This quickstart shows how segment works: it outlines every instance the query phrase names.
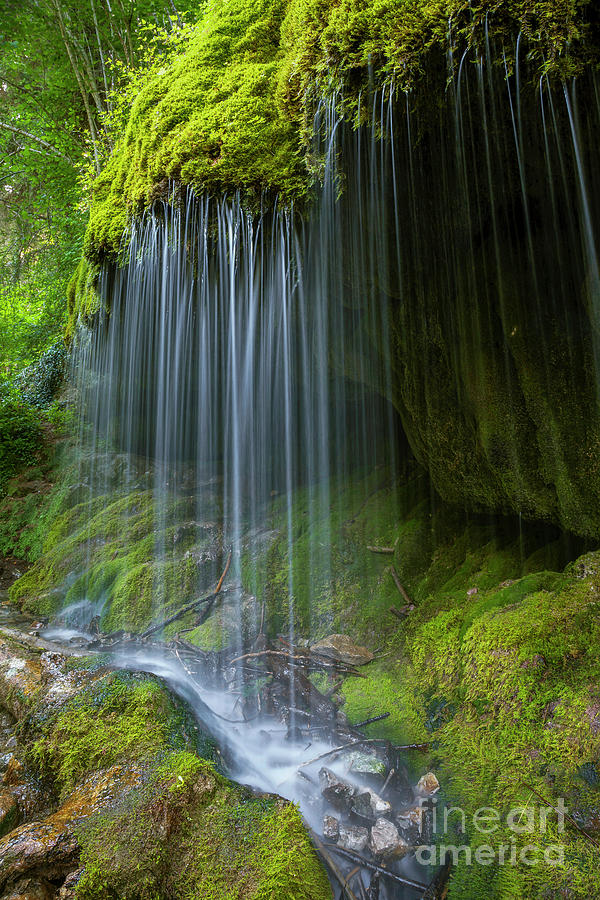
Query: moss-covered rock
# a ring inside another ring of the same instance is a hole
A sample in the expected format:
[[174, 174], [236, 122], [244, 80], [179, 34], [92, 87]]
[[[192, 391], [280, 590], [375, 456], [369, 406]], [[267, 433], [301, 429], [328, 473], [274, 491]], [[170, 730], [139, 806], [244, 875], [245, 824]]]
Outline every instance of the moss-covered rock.
[[275, 797], [259, 797], [227, 780], [214, 766], [219, 757], [212, 741], [197, 725], [189, 713], [153, 676], [110, 671], [99, 658], [67, 660], [56, 654], [43, 654], [33, 638], [3, 631], [0, 637], [0, 699], [21, 717], [18, 751], [28, 767], [58, 799], [55, 810], [43, 821], [25, 822], [0, 840], [0, 887], [6, 891], [22, 878], [44, 873], [60, 885], [68, 876], [78, 898], [122, 897], [137, 900], [146, 897], [221, 898], [330, 900], [331, 892], [325, 872], [313, 849], [296, 806]]
[[[85, 900], [115, 896], [128, 900], [161, 896], [175, 896], [184, 900], [221, 900], [239, 898], [251, 900], [319, 900], [331, 897], [331, 891], [325, 874], [311, 846], [297, 809], [292, 805], [272, 797], [257, 797], [244, 788], [234, 787], [207, 764], [189, 754], [181, 753], [167, 757], [154, 778], [125, 809], [98, 816], [82, 827], [79, 833], [85, 870], [77, 888], [76, 896]], [[140, 870], [139, 859], [145, 859], [144, 869]]]
[[[598, 552], [588, 552], [572, 563], [568, 562], [585, 545], [549, 529], [499, 518], [468, 516], [438, 502], [432, 507], [426, 479], [402, 487], [386, 485], [380, 471], [379, 478], [338, 491], [337, 500], [310, 526], [302, 493], [293, 509], [294, 537], [292, 559], [287, 542], [274, 540], [263, 563], [272, 620], [278, 630], [290, 605], [289, 584], [294, 584], [294, 614], [315, 633], [342, 630], [381, 653], [381, 657], [362, 671], [367, 677], [345, 680], [343, 708], [352, 723], [386, 712], [390, 717], [369, 727], [369, 734], [403, 744], [430, 742], [430, 752], [408, 754], [405, 761], [414, 772], [432, 767], [443, 785], [438, 822], [444, 802], [465, 811], [466, 834], [457, 831], [462, 815], [451, 814], [449, 830], [438, 829], [437, 844], [465, 845], [473, 855], [481, 844], [517, 846], [516, 864], [468, 865], [464, 850], [452, 881], [449, 897], [500, 900], [510, 897], [546, 898], [564, 891], [582, 900], [599, 889], [594, 846], [573, 825], [560, 832], [555, 814], [548, 819], [548, 829], [516, 834], [505, 820], [510, 809], [544, 806], [557, 806], [560, 796], [581, 826], [598, 838], [598, 796], [595, 773], [600, 763], [599, 663], [600, 593]], [[326, 534], [332, 545], [332, 564], [320, 579], [311, 578], [306, 563]], [[492, 838], [473, 827], [473, 815], [483, 806], [497, 810], [502, 821]], [[388, 608], [405, 604], [390, 572], [390, 565], [415, 606], [400, 623]], [[550, 844], [563, 849], [564, 865], [545, 864], [544, 853]], [[527, 866], [517, 855], [528, 844], [540, 865]], [[369, 552], [367, 545], [393, 548], [393, 554]], [[248, 559], [246, 573], [262, 570]]]
[[[258, 207], [265, 192], [285, 203], [302, 201], [307, 195], [311, 165], [306, 163], [303, 137], [315, 98], [322, 91], [343, 88], [351, 110], [365, 86], [393, 81], [403, 89], [413, 85], [439, 60], [452, 48], [459, 57], [467, 47], [481, 52], [490, 36], [498, 42], [498, 60], [514, 61], [514, 38], [520, 31], [530, 57], [541, 71], [573, 76], [598, 55], [586, 2], [575, 4], [554, 0], [535, 0], [505, 4], [481, 3], [476, 9], [461, 0], [435, 2], [382, 0], [368, 5], [351, 0], [333, 4], [327, 0], [220, 0], [205, 7], [186, 48], [157, 73], [153, 70], [133, 104], [127, 127], [95, 185], [83, 261], [70, 286], [69, 303], [71, 315], [95, 306], [88, 292], [97, 262], [116, 254], [132, 215], [169, 196], [173, 184], [221, 194], [241, 190], [251, 206]], [[443, 90], [445, 75], [441, 69], [436, 88]]]
[[198, 191], [229, 192], [241, 189], [258, 205], [265, 189], [288, 201], [306, 192], [298, 133], [276, 102], [276, 75], [281, 58], [280, 30], [286, 7], [284, 0], [254, 0], [249, 4], [232, 0], [220, 0], [207, 6], [185, 52], [171, 63], [168, 70], [154, 75], [135, 101], [126, 131], [94, 187], [94, 196], [84, 252], [90, 261], [115, 253], [132, 214], [169, 195], [170, 183], [194, 186]]

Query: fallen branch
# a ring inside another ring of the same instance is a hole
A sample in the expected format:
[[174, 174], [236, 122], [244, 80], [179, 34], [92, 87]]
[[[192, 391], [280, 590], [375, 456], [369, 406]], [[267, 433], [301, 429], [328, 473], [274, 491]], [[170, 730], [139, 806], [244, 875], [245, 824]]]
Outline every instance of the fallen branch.
[[[569, 820], [574, 827], [596, 847], [600, 849], [600, 843], [583, 829], [569, 813], [564, 810], [562, 814]], [[522, 786], [534, 793], [539, 799], [555, 812], [559, 815], [561, 814], [559, 810], [550, 803], [536, 790], [528, 784], [522, 781], [521, 782]]]
[[313, 841], [330, 869], [342, 887], [342, 898], [345, 893], [349, 900], [359, 900], [347, 885], [347, 880], [339, 870], [320, 839], [315, 832], [311, 831]]
[[352, 727], [357, 730], [373, 723], [387, 719], [391, 713], [387, 712], [377, 716], [371, 717], [356, 724]]
[[439, 900], [447, 895], [445, 890], [449, 878], [452, 866], [450, 857], [447, 857], [441, 868], [434, 876], [427, 889], [420, 900]]
[[397, 589], [408, 605], [412, 605], [412, 601], [405, 589], [400, 581], [398, 574], [395, 569], [394, 566], [390, 566], [390, 571], [395, 584]]
[[351, 742], [332, 749], [321, 754], [306, 762], [302, 763], [298, 766], [298, 769], [308, 766], [327, 757], [339, 752], [361, 745], [375, 743], [380, 743], [380, 739], [364, 739]]
[[393, 555], [395, 551], [393, 547], [387, 547], [368, 545], [367, 548], [370, 552], [376, 553], [383, 554]]
[[425, 891], [430, 886], [422, 882], [413, 881], [412, 879], [405, 878], [371, 861], [366, 860], [359, 855], [341, 848], [337, 845], [327, 844], [326, 846], [336, 853], [341, 855], [349, 860], [358, 864], [371, 871], [384, 876], [395, 882], [419, 891]]
[[225, 568], [214, 591], [200, 598], [189, 604], [167, 619], [151, 627], [141, 634], [140, 638], [146, 638], [155, 633], [163, 629], [186, 614], [191, 611], [199, 605], [212, 602], [221, 591], [222, 585], [230, 566], [232, 554], [230, 550], [227, 560]]
[[410, 751], [414, 750], [423, 752], [429, 749], [430, 745], [430, 742], [423, 743], [418, 743], [406, 745], [398, 745], [400, 746], [393, 745], [393, 751]]
[[294, 656], [286, 651], [282, 651], [266, 649], [252, 652], [238, 656], [229, 661], [230, 665], [253, 658], [266, 657], [283, 659], [288, 661], [292, 666], [296, 664], [328, 669], [332, 669], [341, 674], [356, 677], [366, 677], [351, 666], [334, 660], [330, 660], [313, 655], [298, 655]]

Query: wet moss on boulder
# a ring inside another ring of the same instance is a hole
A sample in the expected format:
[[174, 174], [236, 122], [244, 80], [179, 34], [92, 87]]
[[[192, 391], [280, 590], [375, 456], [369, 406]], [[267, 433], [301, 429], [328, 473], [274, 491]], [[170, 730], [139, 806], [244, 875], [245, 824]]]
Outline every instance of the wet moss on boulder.
[[[481, 52], [491, 36], [497, 43], [498, 60], [513, 64], [515, 36], [521, 31], [530, 58], [536, 62], [538, 71], [572, 77], [598, 57], [589, 2], [575, 4], [554, 0], [537, 0], [504, 4], [482, 3], [476, 9], [461, 0], [437, 2], [383, 0], [367, 5], [350, 0], [335, 5], [327, 0], [219, 0], [206, 6], [185, 48], [158, 73], [152, 72], [133, 104], [126, 129], [94, 186], [90, 219], [83, 253], [91, 266], [116, 255], [132, 215], [169, 196], [172, 185], [220, 194], [241, 191], [251, 209], [258, 210], [264, 195], [283, 203], [303, 203], [309, 194], [311, 177], [310, 132], [314, 104], [324, 93], [343, 88], [349, 111], [356, 111], [359, 94], [370, 86], [393, 82], [403, 90], [418, 84], [434, 63], [438, 90], [443, 94], [446, 72], [437, 65], [451, 47], [459, 57], [468, 47]], [[70, 312], [86, 311], [81, 269], [70, 289]]]
[[[307, 835], [297, 807], [274, 796], [258, 796], [219, 775], [220, 758], [213, 742], [179, 701], [154, 676], [110, 670], [101, 657], [68, 658], [42, 652], [35, 638], [0, 631], [0, 701], [21, 718], [16, 754], [25, 761], [25, 769], [43, 786], [51, 806], [50, 814], [38, 821], [25, 821], [0, 839], [0, 889], [6, 892], [19, 886], [21, 879], [50, 876], [57, 887], [68, 883], [72, 897], [90, 900], [115, 896], [140, 900], [161, 897], [266, 900], [276, 896], [286, 900], [332, 900], [328, 879]], [[14, 782], [4, 777], [7, 792]]]

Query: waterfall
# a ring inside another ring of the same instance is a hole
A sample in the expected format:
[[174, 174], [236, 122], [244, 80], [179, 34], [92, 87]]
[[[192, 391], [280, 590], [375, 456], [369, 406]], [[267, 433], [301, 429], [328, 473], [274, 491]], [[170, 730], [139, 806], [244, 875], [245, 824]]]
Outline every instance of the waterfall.
[[[66, 603], [93, 603], [104, 624], [114, 622], [115, 583], [124, 580], [119, 602], [138, 604], [141, 627], [160, 622], [212, 589], [226, 569], [227, 579], [215, 647], [247, 652], [266, 628], [288, 648], [343, 627], [341, 601], [332, 594], [346, 526], [334, 514], [350, 484], [354, 510], [360, 510], [380, 483], [392, 486], [410, 469], [427, 474], [432, 497], [471, 510], [513, 515], [517, 536], [523, 519], [541, 521], [585, 537], [596, 536], [600, 482], [595, 470], [599, 425], [600, 282], [597, 252], [600, 182], [595, 139], [600, 123], [600, 100], [594, 75], [557, 86], [542, 78], [535, 84], [517, 49], [514, 73], [467, 54], [451, 71], [444, 103], [438, 107], [390, 85], [362, 97], [355, 108], [340, 94], [315, 108], [311, 157], [320, 184], [312, 208], [299, 210], [265, 203], [263, 211], [248, 211], [241, 196], [215, 198], [171, 185], [171, 194], [133, 222], [118, 265], [105, 265], [100, 279], [101, 311], [77, 336], [72, 364], [78, 382], [81, 464], [89, 520], [121, 497], [119, 526], [136, 549], [124, 573], [118, 557], [98, 569], [94, 557], [99, 537], [90, 529], [86, 564], [67, 584]], [[261, 731], [228, 729], [219, 717], [233, 719], [231, 707], [212, 695], [213, 727], [238, 755], [238, 776], [305, 801], [304, 793], [287, 779], [303, 757], [300, 747], [265, 749]], [[186, 636], [206, 640], [206, 615], [184, 622]], [[274, 578], [268, 561], [275, 533], [286, 571]], [[178, 689], [190, 700], [195, 691], [178, 671]], [[173, 672], [154, 659], [153, 671]]]

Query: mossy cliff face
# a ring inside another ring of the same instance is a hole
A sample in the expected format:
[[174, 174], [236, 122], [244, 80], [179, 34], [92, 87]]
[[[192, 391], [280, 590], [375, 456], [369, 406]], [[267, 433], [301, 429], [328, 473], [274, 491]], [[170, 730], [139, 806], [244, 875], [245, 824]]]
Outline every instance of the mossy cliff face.
[[[309, 186], [310, 157], [305, 158], [314, 102], [322, 90], [344, 87], [351, 108], [373, 76], [380, 85], [392, 78], [399, 87], [415, 85], [430, 67], [430, 54], [444, 55], [451, 44], [458, 55], [467, 47], [483, 48], [490, 34], [504, 45], [508, 64], [512, 65], [514, 37], [520, 30], [539, 71], [555, 71], [564, 76], [576, 74], [596, 53], [587, 2], [576, 4], [559, 0], [497, 4], [484, 2], [475, 9], [461, 0], [382, 2], [367, 5], [351, 0], [337, 4], [319, 0], [219, 0], [206, 6], [185, 50], [147, 81], [133, 104], [126, 128], [94, 188], [84, 256], [93, 264], [116, 253], [131, 216], [169, 194], [168, 183], [219, 193], [241, 190], [255, 210], [264, 192], [285, 202], [305, 200]], [[443, 92], [445, 74], [442, 68], [437, 75], [437, 88]], [[78, 302], [86, 303], [82, 292], [77, 290]]]
[[[368, 733], [403, 744], [430, 741], [429, 755], [407, 754], [406, 762], [414, 771], [433, 768], [442, 784], [436, 843], [463, 847], [448, 896], [462, 900], [569, 897], [583, 899], [599, 893], [596, 847], [571, 823], [560, 831], [556, 814], [549, 814], [546, 832], [539, 827], [540, 806], [556, 806], [561, 797], [577, 824], [597, 840], [600, 835], [600, 718], [598, 646], [600, 638], [600, 563], [597, 552], [585, 553], [572, 563], [566, 561], [582, 552], [583, 546], [551, 530], [503, 519], [467, 516], [432, 500], [426, 478], [400, 485], [386, 484], [381, 471], [378, 479], [342, 490], [330, 511], [309, 528], [304, 497], [299, 495], [294, 510], [294, 557], [291, 563], [287, 540], [275, 541], [263, 566], [272, 615], [288, 608], [287, 585], [294, 584], [295, 614], [308, 616], [316, 634], [343, 631], [382, 655], [366, 669], [367, 678], [347, 679], [343, 687], [346, 713], [353, 722], [389, 712], [389, 719], [371, 726]], [[310, 578], [307, 561], [326, 534], [333, 542], [332, 566], [319, 578]], [[475, 828], [474, 815], [483, 806], [498, 812], [498, 828], [491, 834]], [[392, 566], [415, 607], [401, 622], [388, 609], [406, 605], [392, 575]], [[476, 863], [474, 853], [483, 844], [492, 846], [496, 857], [491, 865]], [[516, 863], [500, 864], [498, 853], [501, 845], [517, 848]], [[514, 808], [517, 823], [535, 816], [535, 827], [513, 830], [506, 817]], [[518, 858], [526, 844], [534, 848], [525, 854], [539, 861], [531, 866]], [[461, 808], [448, 816], [448, 829], [444, 829], [443, 804]], [[393, 548], [393, 554], [371, 552], [369, 546]], [[550, 863], [543, 859], [549, 844], [563, 849], [549, 852]], [[565, 864], [553, 864], [560, 854]]]
[[[387, 324], [377, 332], [364, 320], [389, 381], [379, 388], [396, 407], [412, 450], [444, 500], [559, 523], [565, 529], [589, 536], [600, 536], [600, 471], [596, 464], [600, 442], [597, 389], [600, 332], [596, 297], [598, 280], [585, 219], [600, 207], [593, 157], [598, 117], [591, 71], [597, 65], [598, 23], [590, 3], [530, 2], [491, 4], [396, 2], [330, 4], [319, 0], [243, 3], [221, 0], [207, 7], [180, 54], [151, 75], [134, 102], [126, 129], [95, 185], [84, 258], [69, 290], [70, 335], [79, 316], [90, 317], [100, 304], [94, 287], [102, 264], [115, 259], [131, 218], [158, 201], [185, 202], [186, 188], [221, 195], [239, 191], [252, 214], [275, 200], [314, 216], [324, 149], [312, 133], [314, 112], [319, 100], [343, 87], [342, 111], [353, 126], [363, 122], [363, 158], [373, 132], [381, 141], [368, 165], [356, 173], [357, 138], [344, 138], [339, 145], [341, 205], [335, 222], [335, 254], [371, 243], [375, 258], [364, 255], [356, 284], [340, 286], [360, 306], [389, 309]], [[390, 111], [369, 99], [382, 86], [412, 89]], [[580, 76], [571, 98], [571, 122], [558, 77]], [[376, 172], [379, 205], [364, 193], [372, 171]], [[358, 374], [346, 358], [344, 375], [356, 379]], [[348, 258], [339, 270], [355, 272], [357, 263]], [[388, 171], [376, 170], [383, 158]]]
[[245, 3], [220, 0], [207, 6], [185, 53], [151, 79], [134, 102], [127, 128], [103, 173], [95, 183], [91, 216], [85, 244], [86, 257], [97, 260], [107, 254], [114, 254], [132, 214], [149, 205], [154, 199], [168, 196], [168, 181], [220, 193], [241, 189], [258, 204], [264, 189], [280, 196], [283, 202], [306, 192], [298, 132], [284, 115], [275, 97], [278, 66], [281, 60], [280, 29], [285, 13], [284, 0], [254, 0]]
[[[383, 469], [332, 486], [331, 501], [316, 517], [310, 491], [296, 491], [291, 514], [283, 500], [274, 501], [269, 530], [245, 543], [241, 576], [247, 590], [266, 600], [265, 622], [273, 637], [286, 627], [292, 609], [297, 635], [315, 638], [342, 631], [379, 654], [362, 678], [346, 680], [344, 709], [352, 723], [389, 711], [390, 717], [369, 732], [401, 743], [432, 742], [426, 759], [406, 757], [409, 767], [434, 769], [443, 785], [443, 799], [465, 811], [466, 834], [454, 830], [462, 814], [452, 813], [448, 832], [437, 831], [440, 843], [468, 846], [473, 854], [480, 844], [532, 846], [541, 864], [467, 865], [464, 850], [451, 884], [450, 897], [498, 900], [514, 897], [547, 898], [567, 889], [575, 900], [598, 892], [596, 848], [573, 826], [559, 833], [556, 818], [549, 815], [547, 831], [515, 833], [505, 821], [509, 810], [520, 807], [539, 811], [538, 793], [553, 807], [561, 797], [580, 826], [598, 838], [600, 742], [598, 668], [600, 569], [597, 552], [586, 552], [583, 543], [552, 528], [505, 518], [469, 514], [438, 501], [425, 474], [416, 471], [399, 480]], [[111, 582], [110, 558], [127, 550], [152, 568], [157, 542], [151, 504], [137, 492], [109, 503], [100, 501], [88, 558], [92, 568], [108, 571], [103, 621], [111, 627], [138, 627], [148, 621], [153, 592], [138, 584], [121, 605], [119, 581], [130, 567], [125, 553], [122, 574]], [[61, 580], [72, 564], [77, 540], [81, 508], [58, 518], [43, 555], [12, 591], [31, 611], [54, 608], [70, 587]], [[42, 766], [67, 786], [98, 758], [81, 722], [93, 706], [82, 696], [70, 713], [54, 721], [35, 753]], [[109, 815], [80, 837], [92, 873], [108, 866], [108, 884], [123, 890], [134, 856], [107, 849], [98, 836], [118, 828]], [[107, 720], [97, 722], [98, 734], [109, 735], [122, 718], [124, 739], [138, 727], [135, 709], [105, 688]], [[230, 642], [220, 611], [201, 628], [185, 637], [208, 647]], [[201, 805], [227, 833], [232, 817], [220, 799], [218, 794], [202, 793]], [[502, 822], [491, 838], [473, 826], [473, 816], [481, 806], [496, 809]], [[388, 609], [405, 605], [394, 572], [414, 605], [401, 622]], [[148, 806], [143, 792], [123, 821], [126, 831]], [[205, 838], [193, 811], [180, 827], [194, 833], [198, 851]], [[555, 866], [543, 861], [548, 843], [563, 849], [565, 865]], [[205, 876], [217, 897], [221, 867], [221, 859]], [[260, 618], [256, 610], [242, 639], [253, 642]], [[170, 601], [179, 606], [187, 595], [179, 583], [173, 583]], [[188, 552], [185, 536], [180, 530], [181, 554]], [[391, 548], [393, 553], [378, 553], [368, 548]], [[177, 627], [194, 625], [192, 619], [182, 619]], [[332, 547], [327, 559], [321, 558], [324, 546]], [[156, 849], [157, 868], [165, 857]], [[260, 833], [248, 826], [260, 845]], [[85, 565], [85, 548], [78, 564]]]

